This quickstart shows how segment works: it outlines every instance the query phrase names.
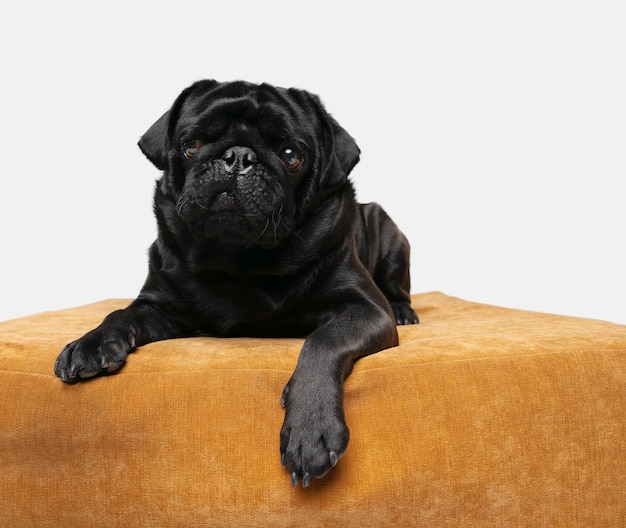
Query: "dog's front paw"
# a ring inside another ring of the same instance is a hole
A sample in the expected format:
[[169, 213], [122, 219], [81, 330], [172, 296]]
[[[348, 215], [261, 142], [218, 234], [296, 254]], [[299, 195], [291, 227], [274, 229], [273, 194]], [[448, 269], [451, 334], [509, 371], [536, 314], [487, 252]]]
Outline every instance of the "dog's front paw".
[[313, 397], [308, 397], [303, 393], [297, 393], [289, 384], [284, 390], [281, 402], [286, 409], [285, 420], [280, 435], [280, 443], [281, 463], [289, 472], [294, 488], [301, 479], [304, 487], [308, 487], [313, 477], [321, 478], [332, 468], [345, 453], [349, 439], [349, 431], [344, 419], [341, 402], [325, 391], [314, 391]]
[[125, 362], [128, 353], [134, 350], [136, 344], [134, 334], [127, 331], [123, 332], [100, 327], [89, 332], [82, 337], [66, 345], [56, 360], [54, 371], [64, 382], [73, 383], [102, 374], [110, 373], [119, 369]]
[[419, 320], [418, 316], [408, 303], [402, 302], [398, 302], [394, 303], [390, 303], [397, 323], [399, 325], [419, 324]]

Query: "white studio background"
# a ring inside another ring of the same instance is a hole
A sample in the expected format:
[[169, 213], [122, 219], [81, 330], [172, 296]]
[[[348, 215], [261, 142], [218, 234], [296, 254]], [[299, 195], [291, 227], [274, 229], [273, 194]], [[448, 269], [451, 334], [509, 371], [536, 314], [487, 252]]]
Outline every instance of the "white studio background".
[[334, 2], [249, 1], [107, 2], [33, 0], [29, 2], [5, 2], [0, 9], [1, 98], [0, 147], [2, 165], [0, 195], [0, 320], [118, 297], [135, 298], [145, 278], [148, 248], [155, 235], [151, 196], [157, 172], [135, 146], [140, 135], [166, 110], [183, 87], [200, 78], [238, 79], [304, 88], [320, 95], [328, 109], [356, 139], [364, 153], [352, 176], [360, 201], [380, 201], [412, 241], [412, 292], [439, 291], [477, 302], [626, 323], [625, 175], [626, 171], [626, 6], [623, 0], [438, 1]]

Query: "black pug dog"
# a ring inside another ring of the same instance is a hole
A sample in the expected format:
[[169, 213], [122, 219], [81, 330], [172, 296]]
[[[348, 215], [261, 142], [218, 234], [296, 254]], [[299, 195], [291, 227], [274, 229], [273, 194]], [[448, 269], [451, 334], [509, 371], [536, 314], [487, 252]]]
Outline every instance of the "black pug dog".
[[153, 341], [190, 336], [306, 336], [295, 370], [280, 399], [286, 413], [280, 436], [281, 463], [288, 469], [293, 485], [308, 486], [312, 477], [322, 477], [344, 455], [350, 437], [343, 412], [343, 383], [357, 359], [398, 344], [397, 324], [417, 324], [418, 318], [410, 305], [409, 245], [405, 237], [378, 204], [358, 205], [348, 176], [361, 155], [353, 138], [327, 113], [317, 97], [305, 91], [239, 82], [222, 83], [205, 79], [185, 89], [171, 107], [141, 138], [138, 145], [146, 156], [163, 174], [155, 188], [154, 205], [159, 235], [149, 251], [149, 273], [138, 297], [126, 308], [109, 314], [99, 326], [66, 346], [59, 355], [53, 370], [65, 382], [75, 382], [118, 370], [133, 350]]

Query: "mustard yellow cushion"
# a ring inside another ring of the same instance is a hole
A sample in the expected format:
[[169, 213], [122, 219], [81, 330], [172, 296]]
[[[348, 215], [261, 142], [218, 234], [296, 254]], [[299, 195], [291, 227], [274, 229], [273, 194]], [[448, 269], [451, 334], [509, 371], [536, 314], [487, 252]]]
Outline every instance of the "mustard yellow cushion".
[[126, 305], [128, 301], [114, 300], [0, 323], [0, 392], [3, 396], [0, 424], [0, 526], [98, 527], [421, 526], [431, 527], [528, 526], [625, 526], [626, 516], [626, 327], [604, 322], [520, 311], [470, 302], [438, 293], [413, 295], [413, 305], [422, 319], [418, 326], [399, 327], [401, 345], [360, 360], [345, 385], [345, 411], [352, 438], [346, 454], [333, 471], [307, 488], [291, 488], [289, 476], [280, 464], [279, 433], [284, 414], [279, 397], [294, 368], [302, 341], [298, 339], [236, 339], [194, 338], [153, 343], [132, 353], [120, 374], [67, 386], [52, 374], [55, 359], [64, 344], [97, 325], [108, 312]]

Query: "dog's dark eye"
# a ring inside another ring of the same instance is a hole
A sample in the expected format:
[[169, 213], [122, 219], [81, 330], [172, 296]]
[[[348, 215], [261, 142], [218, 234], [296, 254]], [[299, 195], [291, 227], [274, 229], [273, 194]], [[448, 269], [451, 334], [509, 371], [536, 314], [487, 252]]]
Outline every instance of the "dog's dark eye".
[[282, 162], [289, 171], [296, 171], [300, 169], [304, 164], [304, 156], [298, 151], [294, 149], [290, 148], [286, 148], [281, 152], [280, 157]]
[[182, 153], [186, 159], [191, 160], [193, 157], [202, 146], [203, 145], [202, 141], [197, 139], [192, 140], [183, 142], [181, 146]]

